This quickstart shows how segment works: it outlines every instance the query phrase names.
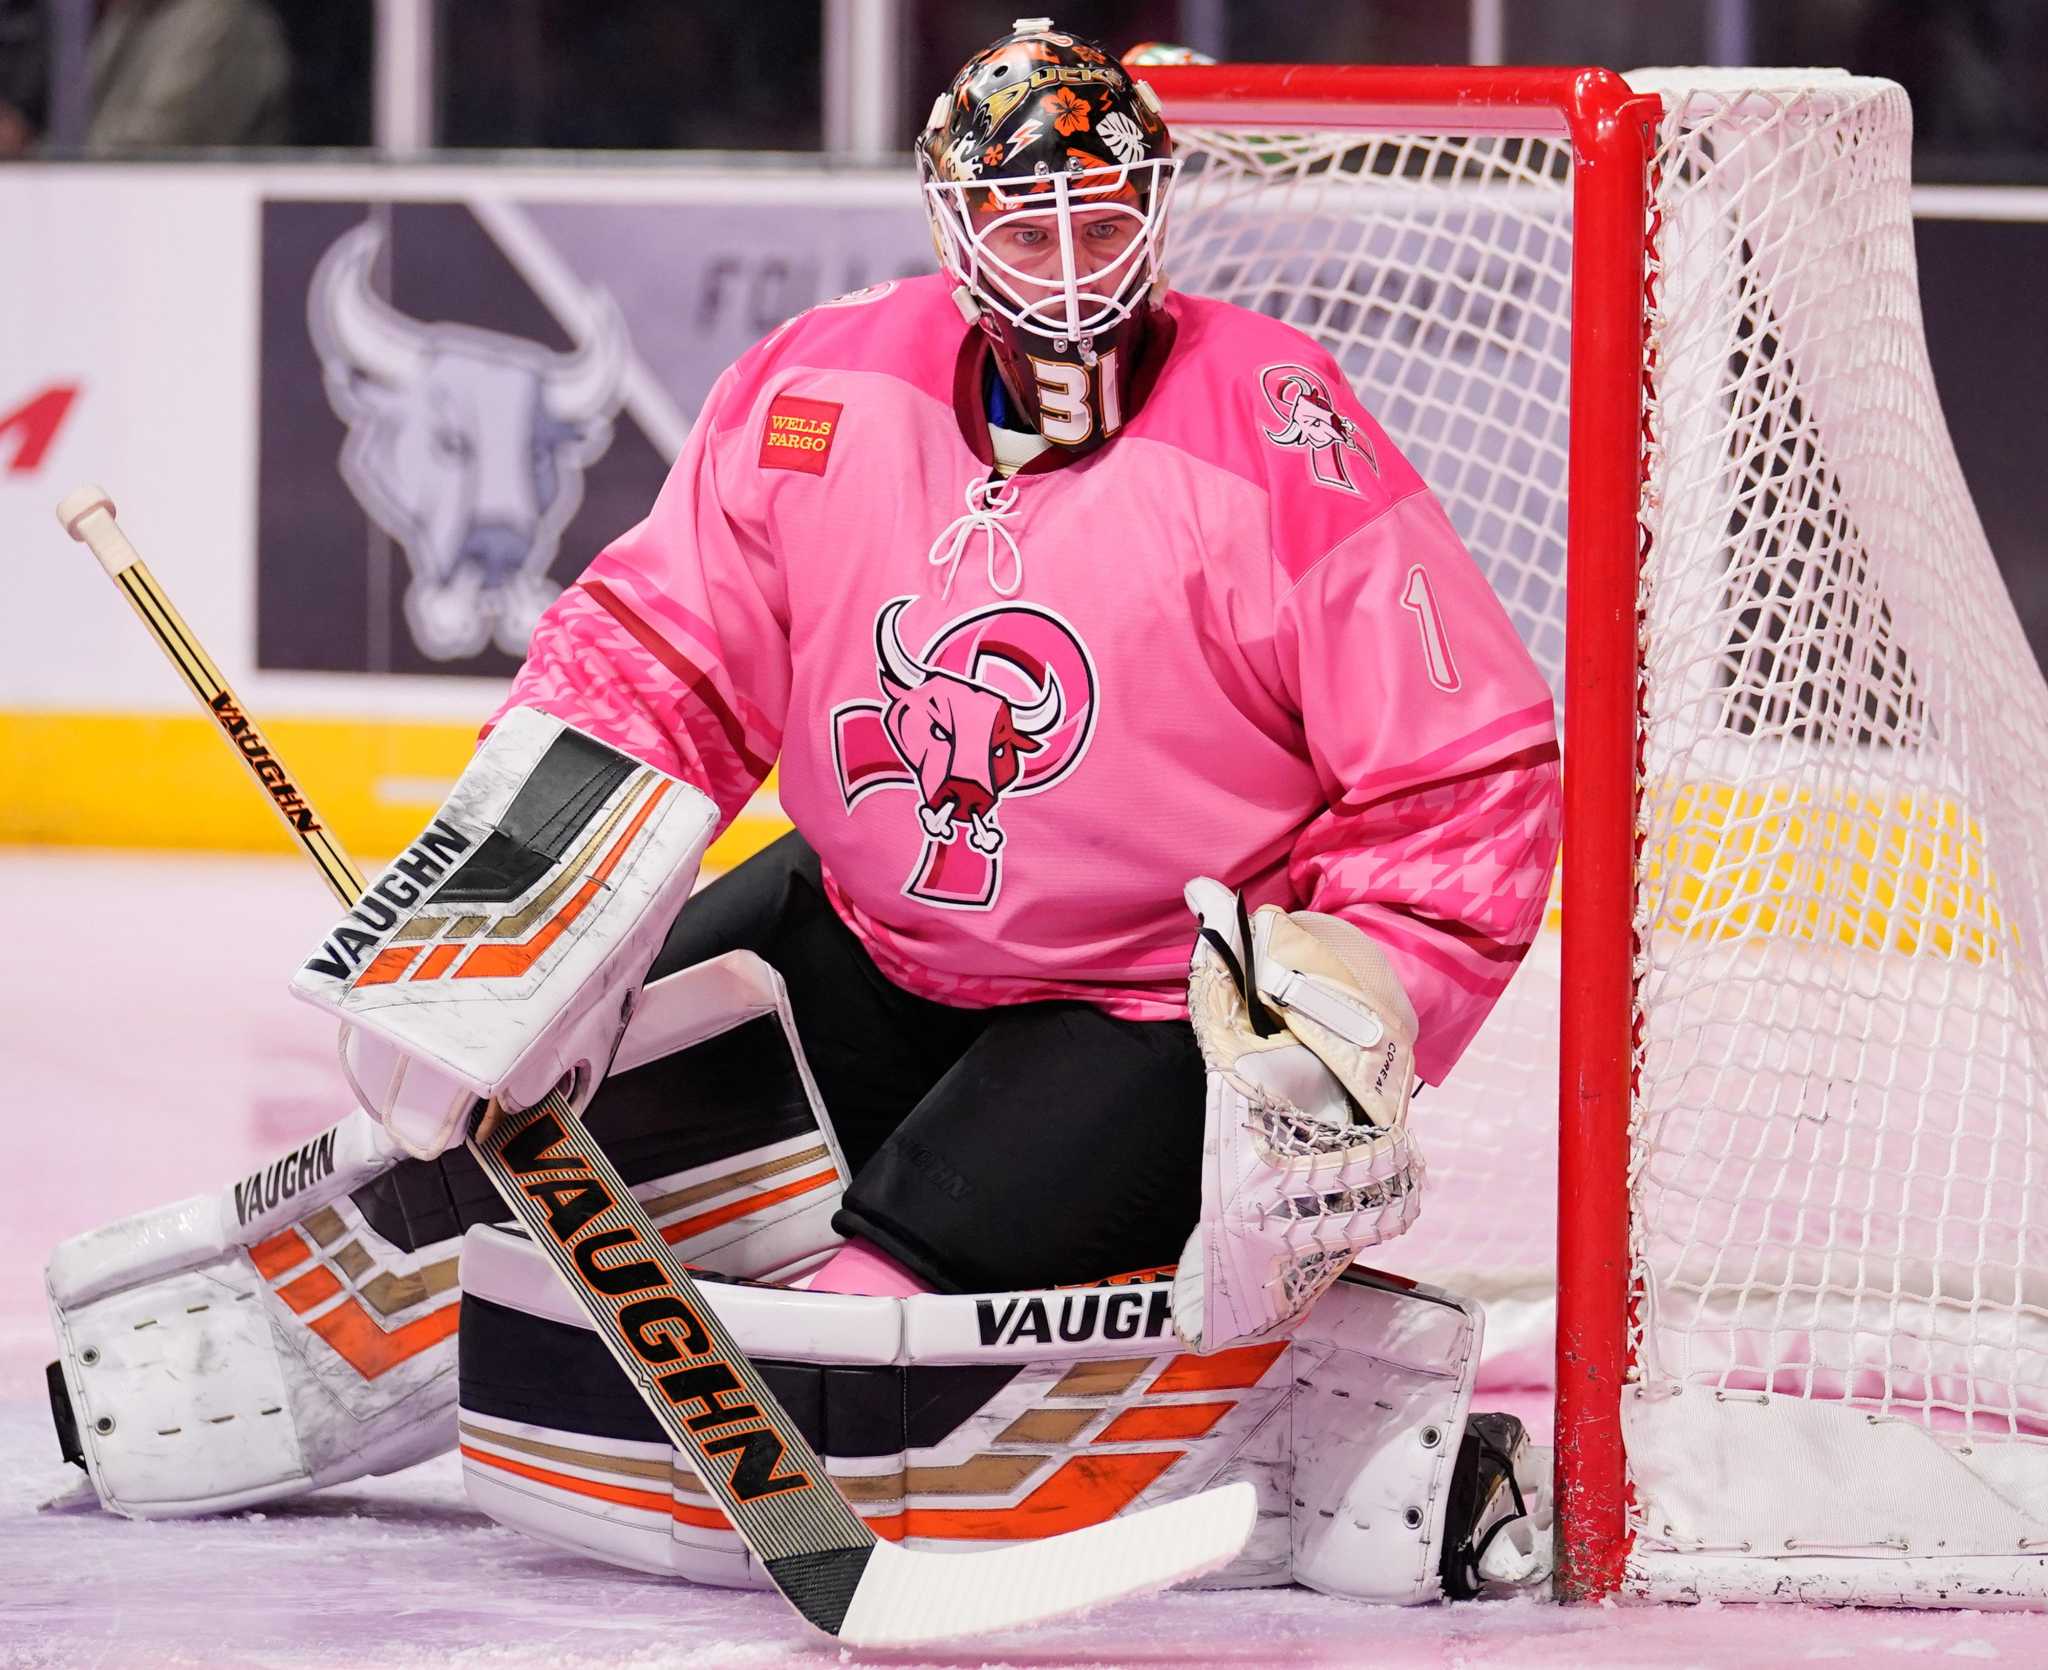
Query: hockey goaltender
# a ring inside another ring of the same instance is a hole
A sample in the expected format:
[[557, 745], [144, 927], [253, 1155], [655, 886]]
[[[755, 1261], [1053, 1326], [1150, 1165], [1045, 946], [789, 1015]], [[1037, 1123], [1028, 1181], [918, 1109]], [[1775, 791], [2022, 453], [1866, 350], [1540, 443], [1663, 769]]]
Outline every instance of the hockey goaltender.
[[[1475, 1303], [1352, 1266], [1416, 1218], [1425, 1182], [1410, 1096], [1456, 1063], [1538, 930], [1559, 832], [1558, 757], [1549, 691], [1436, 501], [1316, 342], [1267, 316], [1169, 290], [1162, 255], [1177, 159], [1152, 91], [1099, 48], [1034, 18], [971, 59], [931, 108], [916, 154], [943, 272], [839, 297], [782, 325], [721, 376], [648, 517], [605, 549], [538, 623], [524, 668], [436, 826], [461, 833], [424, 885], [394, 867], [294, 983], [345, 1016], [343, 1063], [361, 1108], [251, 1180], [75, 1238], [51, 1257], [59, 1428], [107, 1509], [145, 1518], [278, 1500], [460, 1447], [474, 1504], [501, 1522], [597, 1559], [702, 1583], [758, 1585], [762, 1572], [459, 1146], [479, 1102], [437, 1069], [437, 1027], [455, 1027], [508, 1108], [567, 1087], [668, 1242], [708, 1276], [715, 1305], [875, 1532], [914, 1547], [1029, 1541], [1241, 1478], [1260, 1493], [1258, 1529], [1220, 1580], [1412, 1603], [1542, 1578], [1543, 1459], [1511, 1418], [1470, 1413], [1482, 1318]], [[774, 767], [795, 832], [692, 895], [702, 842], [656, 886], [619, 883], [627, 799], [652, 772], [723, 825]]]

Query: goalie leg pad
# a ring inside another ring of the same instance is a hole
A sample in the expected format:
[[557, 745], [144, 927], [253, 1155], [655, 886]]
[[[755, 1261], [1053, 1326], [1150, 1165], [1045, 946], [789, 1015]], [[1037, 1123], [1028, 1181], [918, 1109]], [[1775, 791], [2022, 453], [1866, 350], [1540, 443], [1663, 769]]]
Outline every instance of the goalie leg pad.
[[[1246, 1552], [1212, 1583], [1288, 1581], [1288, 1352], [1284, 1342], [1201, 1360], [1183, 1354], [1171, 1332], [1169, 1285], [1149, 1283], [1106, 1288], [894, 1299], [716, 1284], [703, 1291], [822, 1457], [836, 1483], [879, 1536], [925, 1550], [1053, 1535], [1244, 1477], [1261, 1491], [1261, 1518]], [[545, 1256], [515, 1231], [476, 1229], [465, 1238], [460, 1418], [464, 1472], [472, 1503], [501, 1522], [557, 1545], [620, 1565], [718, 1585], [765, 1586], [764, 1578], [685, 1458], [674, 1450], [549, 1269]]]
[[[52, 1253], [46, 1278], [61, 1355], [49, 1378], [65, 1452], [85, 1467], [103, 1506], [135, 1518], [175, 1517], [245, 1507], [413, 1464], [453, 1444], [458, 1237], [470, 1225], [502, 1219], [504, 1208], [465, 1150], [429, 1163], [402, 1159], [389, 1135], [359, 1112], [217, 1195], [195, 1197], [76, 1236]], [[738, 951], [649, 985], [591, 1121], [654, 1220], [687, 1261], [729, 1274], [778, 1279], [810, 1267], [840, 1244], [830, 1224], [844, 1189], [845, 1169], [797, 1043], [779, 978], [758, 956]]]
[[1353, 1269], [1342, 1276], [1304, 1318], [1294, 1337], [1303, 1372], [1294, 1412], [1293, 1569], [1295, 1580], [1323, 1592], [1383, 1604], [1412, 1604], [1440, 1597], [1444, 1542], [1464, 1529], [1451, 1523], [1450, 1504], [1478, 1366], [1484, 1324], [1476, 1302]]
[[[219, 1196], [201, 1196], [115, 1223], [62, 1244], [48, 1263], [47, 1284], [62, 1358], [51, 1388], [68, 1402], [84, 1465], [104, 1506], [132, 1517], [169, 1517], [246, 1506], [369, 1472], [389, 1472], [437, 1452], [446, 1444], [446, 1396], [435, 1387], [448, 1378], [455, 1320], [452, 1248], [399, 1246], [377, 1233], [349, 1196], [387, 1174], [398, 1161], [388, 1137], [359, 1112]], [[259, 1211], [237, 1211], [260, 1194]]]
[[[1243, 1555], [1204, 1582], [1225, 1587], [1300, 1582], [1345, 1598], [1408, 1605], [1462, 1592], [1507, 1548], [1475, 1558], [1511, 1507], [1507, 1464], [1525, 1461], [1515, 1422], [1469, 1414], [1481, 1329], [1477, 1307], [1450, 1295], [1353, 1270], [1320, 1300], [1295, 1337], [1201, 1357], [1181, 1354], [1171, 1333], [1171, 1284], [888, 1299], [713, 1284], [705, 1293], [821, 1455], [836, 1482], [879, 1535], [925, 1549], [1051, 1535], [1240, 1478], [1259, 1490], [1259, 1523]], [[765, 1587], [767, 1582], [684, 1457], [676, 1453], [536, 1250], [518, 1231], [477, 1228], [464, 1239], [460, 1428], [465, 1477], [472, 1503], [505, 1525], [611, 1564], [723, 1586]]]
[[[1346, 1597], [1399, 1605], [1435, 1599], [1507, 1507], [1501, 1473], [1464, 1468], [1479, 1452], [1465, 1440], [1481, 1328], [1477, 1307], [1442, 1293], [1353, 1271], [1331, 1288], [1293, 1337], [1206, 1356], [1184, 1355], [1171, 1332], [1171, 1284], [889, 1299], [711, 1284], [704, 1291], [876, 1534], [923, 1549], [1051, 1535], [1241, 1478], [1259, 1490], [1259, 1522], [1244, 1553], [1206, 1583], [1246, 1587], [1296, 1581]], [[685, 1457], [675, 1451], [533, 1245], [516, 1231], [478, 1228], [464, 1239], [460, 1425], [465, 1476], [472, 1503], [509, 1527], [613, 1564], [725, 1586], [765, 1586], [765, 1580]]]

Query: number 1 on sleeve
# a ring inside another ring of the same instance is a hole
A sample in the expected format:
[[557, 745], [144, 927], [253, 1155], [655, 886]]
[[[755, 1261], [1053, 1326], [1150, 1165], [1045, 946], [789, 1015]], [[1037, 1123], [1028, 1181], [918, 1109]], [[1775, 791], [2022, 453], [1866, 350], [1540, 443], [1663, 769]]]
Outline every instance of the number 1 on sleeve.
[[1437, 603], [1425, 569], [1418, 563], [1409, 570], [1401, 600], [1404, 607], [1415, 615], [1421, 635], [1429, 680], [1436, 689], [1448, 693], [1458, 691], [1461, 682], [1451, 655]]

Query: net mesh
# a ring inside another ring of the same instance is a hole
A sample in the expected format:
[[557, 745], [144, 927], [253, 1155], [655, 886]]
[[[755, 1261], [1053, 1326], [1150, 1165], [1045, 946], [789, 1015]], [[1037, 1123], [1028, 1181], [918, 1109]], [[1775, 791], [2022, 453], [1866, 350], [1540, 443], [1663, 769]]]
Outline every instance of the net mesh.
[[[1562, 693], [1571, 308], [1571, 153], [1561, 142], [1510, 137], [1252, 133], [1175, 128], [1183, 165], [1168, 248], [1173, 284], [1258, 309], [1293, 324], [1328, 347], [1366, 404], [1433, 487], [1555, 690]], [[1557, 944], [1547, 931], [1452, 1078], [1421, 1093], [1412, 1116], [1431, 1170], [1420, 1224], [1376, 1255], [1382, 1264], [1487, 1299], [1490, 1380], [1547, 1383], [1554, 1293]]]
[[[1637, 1373], [1643, 1386], [1811, 1398], [1917, 1421], [1949, 1445], [2048, 1438], [2048, 1129], [2038, 1060], [2048, 1027], [2040, 837], [2048, 807], [2048, 694], [2005, 594], [1945, 432], [1921, 333], [1908, 198], [1910, 111], [1896, 86], [1822, 72], [1762, 93], [1706, 71], [1629, 77], [1666, 97], [1654, 164], [1652, 447], [1643, 493], [1641, 851], [1637, 912], [1640, 1023], [1630, 1158]], [[1176, 129], [1186, 164], [1169, 249], [1173, 282], [1275, 314], [1321, 340], [1440, 497], [1562, 701], [1572, 230], [1568, 147], [1537, 136], [1258, 132]], [[1463, 1062], [1413, 1115], [1432, 1170], [1421, 1224], [1384, 1261], [1488, 1299], [1495, 1380], [1548, 1372], [1547, 1294], [1554, 1286], [1558, 946], [1548, 930]]]
[[2038, 1086], [2043, 1022], [2041, 850], [2048, 694], [2004, 591], [1947, 436], [1922, 341], [1909, 204], [1910, 112], [1898, 87], [1843, 77], [1795, 91], [1673, 90], [1661, 132], [1654, 427], [1663, 448], [1644, 511], [1656, 557], [1646, 575], [1645, 867], [1637, 908], [1645, 955], [1634, 1145], [1634, 1260], [1643, 1291], [1637, 1352], [1644, 1380], [1842, 1400], [1968, 1438], [2048, 1438], [2047, 1126]]

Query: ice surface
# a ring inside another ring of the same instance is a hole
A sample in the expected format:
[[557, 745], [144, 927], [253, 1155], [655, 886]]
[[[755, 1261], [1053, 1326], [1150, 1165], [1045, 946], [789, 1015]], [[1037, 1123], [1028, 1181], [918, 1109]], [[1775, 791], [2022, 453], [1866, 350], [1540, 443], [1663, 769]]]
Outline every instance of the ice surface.
[[[54, 1240], [123, 1213], [218, 1185], [342, 1111], [326, 1022], [284, 995], [285, 978], [334, 911], [303, 861], [17, 853], [0, 856], [0, 921], [6, 922], [13, 984], [0, 998], [6, 1151], [16, 1170], [0, 1216], [0, 1670], [199, 1666], [355, 1669], [451, 1665], [477, 1670], [828, 1665], [852, 1660], [811, 1635], [775, 1597], [695, 1588], [562, 1555], [494, 1525], [469, 1509], [453, 1459], [256, 1512], [182, 1523], [128, 1523], [90, 1507], [37, 1511], [82, 1476], [59, 1461], [42, 1396], [42, 1365], [51, 1351], [39, 1269]], [[2015, 1614], [1837, 1612], [1745, 1607], [1560, 1609], [1535, 1600], [1400, 1612], [1367, 1609], [1300, 1591], [1166, 1594], [948, 1654], [864, 1655], [893, 1667], [1330, 1666], [1692, 1666], [2048, 1664], [2048, 1618]]]

